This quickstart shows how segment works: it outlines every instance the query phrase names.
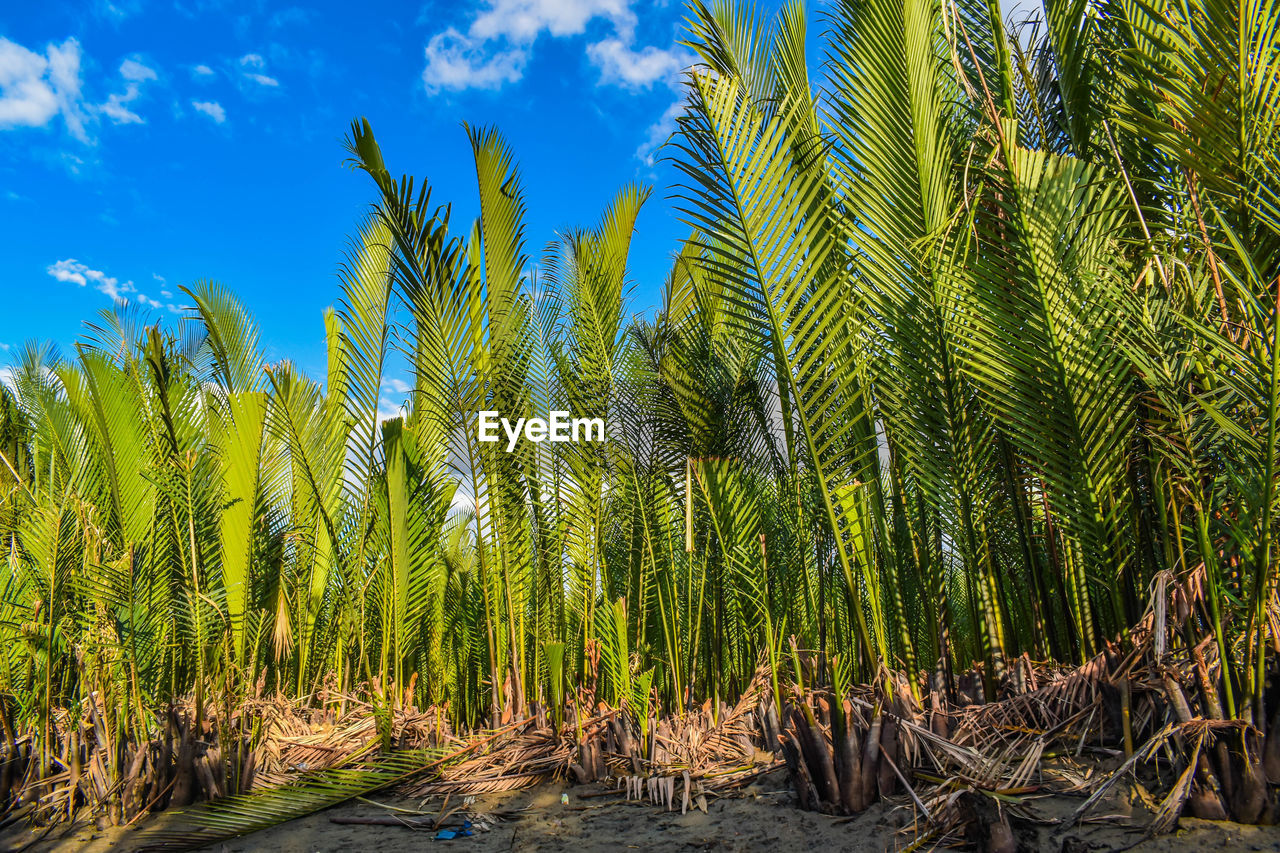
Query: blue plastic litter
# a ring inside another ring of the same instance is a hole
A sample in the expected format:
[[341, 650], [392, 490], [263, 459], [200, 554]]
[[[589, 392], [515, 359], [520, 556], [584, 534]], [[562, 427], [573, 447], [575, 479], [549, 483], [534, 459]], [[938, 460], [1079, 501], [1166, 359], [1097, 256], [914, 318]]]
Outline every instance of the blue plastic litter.
[[472, 836], [471, 825], [470, 821], [464, 821], [462, 828], [452, 829], [442, 829], [437, 832], [434, 840], [454, 840], [459, 838]]

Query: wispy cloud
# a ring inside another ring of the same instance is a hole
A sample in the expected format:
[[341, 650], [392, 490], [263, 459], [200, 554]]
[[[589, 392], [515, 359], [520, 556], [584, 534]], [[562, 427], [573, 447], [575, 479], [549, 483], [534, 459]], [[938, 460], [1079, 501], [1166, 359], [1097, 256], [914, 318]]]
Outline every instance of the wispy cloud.
[[[380, 425], [388, 420], [404, 416], [405, 412], [403, 404], [396, 402], [385, 397], [380, 397], [378, 405], [377, 418], [377, 423]], [[368, 427], [365, 425], [365, 435], [367, 435]], [[367, 426], [368, 421], [364, 421]]]
[[215, 101], [200, 101], [192, 100], [191, 105], [195, 110], [204, 114], [218, 124], [224, 123], [226, 119], [226, 112], [219, 102]]
[[134, 59], [125, 59], [119, 69], [120, 76], [127, 82], [124, 93], [114, 93], [110, 95], [107, 102], [100, 107], [101, 112], [117, 124], [144, 123], [144, 119], [125, 105], [138, 99], [142, 84], [158, 79], [157, 72], [151, 68]]
[[648, 128], [646, 138], [636, 150], [636, 157], [642, 161], [646, 166], [651, 167], [655, 164], [658, 150], [677, 128], [677, 119], [684, 110], [684, 102], [682, 98], [669, 105], [659, 119]]
[[287, 7], [274, 13], [268, 21], [268, 28], [279, 28], [291, 25], [298, 25], [305, 24], [311, 20], [313, 13], [298, 7]]
[[611, 36], [588, 45], [587, 56], [601, 71], [601, 83], [644, 89], [659, 81], [672, 81], [687, 63], [682, 52], [650, 45], [639, 49], [635, 44], [636, 17], [629, 0], [491, 0], [471, 18], [465, 32], [453, 26], [431, 36], [425, 48], [424, 86], [432, 95], [442, 90], [493, 89], [521, 80], [534, 45], [544, 33], [556, 39], [582, 35], [593, 21], [604, 21], [612, 30]]
[[214, 77], [215, 73], [214, 70], [209, 66], [205, 64], [198, 64], [191, 69], [192, 75], [197, 79]]
[[384, 388], [398, 394], [407, 394], [414, 389], [409, 383], [397, 378], [389, 378], [384, 381]]
[[489, 0], [488, 8], [476, 16], [470, 28], [471, 35], [483, 39], [505, 38], [518, 43], [531, 43], [544, 31], [557, 38], [582, 34], [590, 22], [598, 18], [604, 18], [613, 24], [617, 32], [629, 36], [634, 30], [636, 19], [628, 0], [516, 0]]
[[122, 62], [119, 71], [120, 75], [127, 81], [136, 82], [143, 82], [157, 79], [157, 75], [156, 71], [149, 67], [134, 59], [127, 59]]
[[112, 22], [117, 23], [132, 15], [137, 14], [141, 9], [141, 4], [135, 0], [119, 0], [115, 3], [110, 0], [96, 0], [93, 7], [95, 14]]
[[92, 280], [95, 289], [114, 300], [122, 299], [137, 291], [132, 281], [120, 282], [116, 277], [110, 276], [100, 270], [93, 269], [73, 258], [58, 261], [47, 267], [47, 273], [58, 281], [72, 283], [84, 288]]
[[241, 75], [243, 80], [251, 82], [261, 87], [274, 88], [279, 87], [279, 81], [275, 78], [264, 73], [266, 66], [266, 60], [258, 53], [249, 53], [239, 58], [239, 64], [242, 69]]
[[100, 270], [94, 269], [74, 258], [69, 258], [55, 262], [46, 268], [47, 273], [56, 280], [85, 287], [92, 283], [93, 288], [113, 301], [128, 300], [146, 307], [156, 309], [165, 308], [174, 313], [181, 313], [182, 309], [178, 306], [160, 301], [144, 293], [140, 292], [132, 280], [123, 281]]

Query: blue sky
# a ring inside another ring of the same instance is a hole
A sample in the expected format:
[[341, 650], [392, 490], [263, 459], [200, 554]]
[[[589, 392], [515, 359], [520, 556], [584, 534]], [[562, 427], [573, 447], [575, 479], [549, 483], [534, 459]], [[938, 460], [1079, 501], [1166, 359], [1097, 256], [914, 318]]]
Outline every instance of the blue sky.
[[657, 306], [670, 257], [683, 231], [667, 200], [675, 174], [652, 153], [673, 126], [681, 70], [690, 58], [678, 44], [684, 10], [678, 2], [650, 4], [625, 0], [484, 0], [478, 3], [322, 2], [291, 5], [235, 0], [5, 2], [0, 20], [0, 365], [27, 339], [53, 340], [65, 349], [80, 333], [81, 325], [121, 295], [159, 317], [174, 317], [185, 301], [177, 287], [207, 277], [230, 285], [257, 317], [271, 358], [290, 358], [318, 379], [324, 372], [322, 310], [337, 299], [336, 267], [371, 197], [367, 178], [345, 168], [341, 142], [353, 117], [369, 117], [392, 170], [430, 179], [436, 200], [455, 203], [455, 228], [464, 229], [476, 212], [474, 174], [462, 122], [499, 126], [518, 155], [527, 189], [529, 250], [536, 257], [558, 229], [593, 224], [618, 188], [631, 181], [653, 184], [655, 193], [638, 224], [632, 255], [633, 311]]

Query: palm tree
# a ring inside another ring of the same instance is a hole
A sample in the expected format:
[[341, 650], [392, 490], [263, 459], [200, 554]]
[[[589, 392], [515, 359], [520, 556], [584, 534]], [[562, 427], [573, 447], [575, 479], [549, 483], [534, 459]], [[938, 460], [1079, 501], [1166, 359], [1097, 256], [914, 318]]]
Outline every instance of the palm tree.
[[[552, 241], [532, 274], [519, 166], [499, 131], [468, 127], [481, 214], [460, 233], [425, 181], [391, 175], [367, 120], [351, 125], [349, 162], [373, 182], [373, 203], [340, 268], [340, 300], [323, 315], [329, 361], [322, 381], [264, 357], [254, 320], [222, 285], [192, 285], [193, 308], [173, 329], [151, 324], [127, 305], [101, 315], [69, 355], [29, 346], [0, 392], [0, 714], [8, 742], [33, 737], [32, 780], [44, 785], [90, 738], [104, 747], [105, 809], [124, 820], [142, 806], [123, 782], [155, 741], [177, 744], [155, 777], [166, 803], [194, 797], [193, 756], [210, 754], [202, 733], [216, 722], [222, 767], [241, 780], [259, 724], [232, 711], [265, 690], [322, 709], [358, 692], [384, 715], [406, 702], [443, 708], [456, 727], [501, 726], [549, 704], [558, 725], [570, 697], [607, 699], [646, 732], [654, 702], [677, 711], [742, 695], [764, 662], [781, 717], [785, 684], [872, 682], [887, 701], [958, 699], [976, 672], [988, 700], [1021, 690], [1018, 656], [1078, 666], [1131, 640], [1156, 657], [1209, 655], [1192, 697], [1199, 714], [1243, 722], [1215, 774], [1256, 767], [1267, 730], [1265, 683], [1276, 613], [1280, 488], [1280, 166], [1277, 141], [1280, 13], [1264, 3], [1138, 6], [1105, 0], [1051, 0], [1043, 23], [1011, 34], [996, 0], [836, 2], [825, 19], [822, 65], [810, 68], [804, 7], [789, 2], [770, 20], [742, 4], [689, 5], [687, 105], [666, 151], [681, 176], [676, 203], [687, 228], [654, 318], [628, 317], [628, 254], [649, 189], [624, 187], [595, 224]], [[512, 420], [564, 409], [609, 420], [602, 443], [480, 442], [478, 412], [496, 410]], [[424, 766], [419, 754], [367, 773], [325, 779], [307, 808]], [[412, 391], [400, 412], [385, 412], [380, 394], [399, 358], [411, 365]], [[1170, 588], [1187, 618], [1156, 637], [1141, 617]], [[1243, 793], [1226, 804], [1239, 819], [1258, 818]]]

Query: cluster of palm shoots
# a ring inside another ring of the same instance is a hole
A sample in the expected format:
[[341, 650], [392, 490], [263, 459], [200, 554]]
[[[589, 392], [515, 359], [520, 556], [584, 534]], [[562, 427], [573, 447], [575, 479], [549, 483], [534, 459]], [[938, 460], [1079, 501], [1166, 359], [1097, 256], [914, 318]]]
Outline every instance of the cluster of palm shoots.
[[[480, 215], [459, 229], [425, 182], [390, 173], [367, 121], [352, 124], [349, 163], [371, 181], [374, 203], [340, 270], [341, 297], [325, 315], [326, 375], [265, 359], [257, 325], [225, 288], [192, 284], [188, 316], [167, 327], [122, 304], [90, 323], [70, 354], [28, 345], [0, 389], [0, 716], [4, 737], [3, 794], [47, 817], [122, 798], [145, 745], [169, 741], [214, 760], [210, 790], [231, 790], [263, 722], [238, 710], [267, 695], [323, 710], [357, 696], [380, 722], [407, 699], [460, 731], [507, 725], [539, 709], [559, 709], [591, 672], [601, 699], [647, 722], [651, 702], [677, 712], [744, 696], [764, 660], [773, 696], [785, 696], [812, 655], [808, 687], [869, 683], [884, 702], [986, 702], [1027, 691], [1042, 660], [1067, 669], [1133, 643], [1132, 628], [1162, 602], [1155, 659], [1208, 657], [1191, 705], [1168, 700], [1172, 723], [1210, 720], [1187, 785], [1212, 790], [1217, 740], [1250, 767], [1278, 707], [1264, 689], [1276, 645], [1280, 462], [1280, 7], [1268, 2], [1048, 0], [1043, 21], [1009, 28], [997, 0], [837, 0], [826, 9], [819, 63], [809, 63], [805, 11], [790, 2], [771, 20], [739, 4], [690, 4], [686, 39], [697, 59], [667, 155], [681, 177], [675, 204], [689, 228], [653, 317], [628, 316], [628, 248], [647, 188], [623, 189], [594, 227], [566, 232], [532, 260], [525, 237], [525, 197], [514, 155], [496, 130], [470, 128]], [[813, 786], [818, 798], [856, 809], [874, 788], [861, 764], [880, 714], [805, 695], [771, 724], [778, 748], [816, 756], [824, 720], [836, 753]], [[604, 442], [479, 442], [479, 411], [516, 419], [563, 411], [608, 422]], [[386, 389], [407, 387], [398, 412], [386, 412]]]

